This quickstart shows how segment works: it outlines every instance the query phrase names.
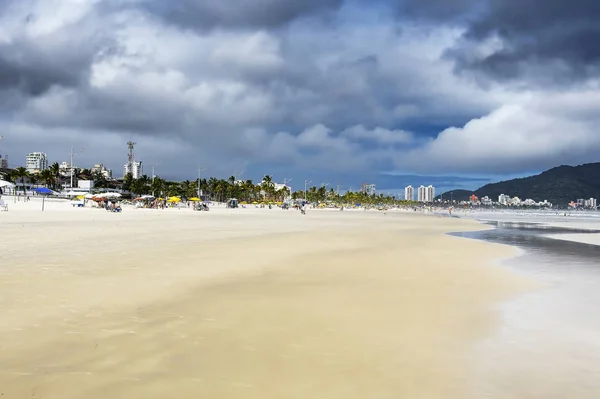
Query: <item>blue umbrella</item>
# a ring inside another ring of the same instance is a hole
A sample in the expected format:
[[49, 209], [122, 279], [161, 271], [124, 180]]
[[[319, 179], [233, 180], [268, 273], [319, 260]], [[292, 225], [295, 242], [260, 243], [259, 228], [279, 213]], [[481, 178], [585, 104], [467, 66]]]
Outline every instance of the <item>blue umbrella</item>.
[[42, 198], [42, 211], [44, 211], [45, 205], [45, 195], [53, 194], [53, 191], [45, 187], [40, 187], [42, 188], [36, 188], [31, 191], [33, 191], [38, 193], [39, 194], [44, 194], [44, 196]]
[[53, 192], [53, 191], [45, 187], [40, 187], [42, 188], [36, 188], [32, 190], [32, 191], [36, 192], [40, 194], [52, 194]]

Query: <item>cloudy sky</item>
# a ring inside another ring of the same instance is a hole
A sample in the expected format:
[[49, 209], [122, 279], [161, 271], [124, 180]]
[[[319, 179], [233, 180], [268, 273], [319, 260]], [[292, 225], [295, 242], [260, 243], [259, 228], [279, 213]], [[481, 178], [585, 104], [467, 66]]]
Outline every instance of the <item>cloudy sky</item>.
[[144, 162], [147, 174], [157, 162], [156, 173], [167, 178], [194, 179], [201, 164], [207, 174], [225, 178], [243, 170], [242, 177], [257, 180], [269, 173], [278, 181], [291, 178], [294, 189], [302, 189], [305, 179], [347, 188], [374, 181], [382, 190], [394, 190], [407, 184], [433, 183], [442, 189], [480, 186], [488, 179], [495, 180], [537, 172], [560, 164], [578, 164], [600, 160], [600, 49], [599, 0], [58, 0], [0, 0], [0, 135], [0, 153], [8, 155], [12, 167], [22, 164], [28, 151], [46, 151], [51, 161], [68, 160], [71, 146], [86, 150], [75, 158], [78, 166], [104, 162], [120, 175], [127, 156], [127, 140], [137, 141], [136, 157]]

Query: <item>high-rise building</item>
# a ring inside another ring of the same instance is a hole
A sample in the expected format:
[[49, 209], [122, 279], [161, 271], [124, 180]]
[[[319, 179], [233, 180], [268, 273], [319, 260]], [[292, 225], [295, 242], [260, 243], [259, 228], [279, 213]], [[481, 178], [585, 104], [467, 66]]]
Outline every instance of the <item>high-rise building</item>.
[[426, 202], [426, 196], [427, 194], [425, 186], [422, 185], [418, 187], [417, 194], [417, 201], [420, 202]]
[[430, 202], [428, 203], [434, 202], [435, 194], [435, 189], [432, 185], [428, 185], [430, 186], [426, 187], [426, 198], [425, 202]]
[[124, 167], [123, 172], [124, 170], [124, 176], [125, 176], [130, 173], [134, 179], [138, 179], [142, 176], [143, 172], [142, 162], [140, 161], [133, 161], [135, 162], [125, 164]]
[[376, 193], [376, 185], [374, 184], [362, 184], [361, 191], [366, 194], [369, 195], [375, 195]]
[[406, 187], [405, 186], [404, 199], [408, 201], [414, 201], [414, 188], [410, 185]]
[[8, 159], [6, 157], [2, 157], [0, 154], [0, 169], [8, 169]]
[[33, 173], [37, 173], [48, 168], [48, 164], [47, 155], [41, 152], [33, 152], [28, 154], [26, 158], [26, 168], [28, 172]]

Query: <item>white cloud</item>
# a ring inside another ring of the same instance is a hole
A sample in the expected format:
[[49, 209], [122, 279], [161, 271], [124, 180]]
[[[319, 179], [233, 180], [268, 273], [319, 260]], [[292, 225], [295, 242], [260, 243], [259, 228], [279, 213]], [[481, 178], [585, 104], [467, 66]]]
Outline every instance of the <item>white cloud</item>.
[[[388, 17], [345, 19], [343, 13], [333, 20], [304, 19], [272, 29], [255, 22], [237, 29], [229, 25], [211, 29], [185, 29], [140, 7], [140, 2], [130, 1], [126, 7], [101, 8], [106, 2], [78, 0], [27, 0], [0, 11], [0, 98], [7, 111], [0, 111], [0, 122], [5, 135], [4, 148], [12, 141], [22, 153], [27, 142], [23, 137], [36, 137], [38, 147], [69, 148], [73, 142], [90, 142], [106, 136], [111, 139], [93, 143], [98, 158], [112, 159], [119, 168], [125, 151], [116, 157], [114, 149], [134, 135], [145, 158], [160, 158], [173, 173], [200, 161], [231, 169], [231, 165], [269, 162], [302, 170], [308, 165], [325, 170], [373, 170], [381, 163], [394, 161], [398, 167], [417, 171], [442, 172], [519, 171], [566, 162], [594, 160], [594, 151], [600, 151], [600, 135], [596, 134], [600, 104], [598, 85], [564, 90], [524, 90], [516, 86], [494, 85], [482, 87], [469, 75], [456, 76], [454, 63], [443, 54], [458, 42], [465, 29], [445, 26], [425, 27], [406, 23], [399, 30], [396, 21]], [[478, 51], [496, 47], [497, 43], [488, 40]], [[442, 132], [428, 141], [434, 129]], [[189, 161], [181, 154], [191, 154]]]
[[421, 170], [441, 170], [467, 172], [513, 172], [521, 170], [532, 170], [554, 166], [559, 162], [582, 163], [597, 160], [597, 154], [600, 150], [600, 135], [596, 129], [600, 120], [600, 96], [596, 90], [583, 90], [565, 93], [548, 91], [515, 95], [512, 101], [502, 106], [485, 116], [470, 121], [462, 127], [447, 128], [424, 146], [411, 151], [408, 155], [399, 157], [396, 162], [400, 165], [408, 166]]
[[382, 144], [407, 144], [412, 142], [414, 138], [412, 133], [402, 130], [389, 130], [381, 127], [377, 127], [371, 130], [366, 129], [363, 125], [357, 125], [344, 130], [341, 134], [343, 136], [353, 140], [362, 140], [373, 141]]

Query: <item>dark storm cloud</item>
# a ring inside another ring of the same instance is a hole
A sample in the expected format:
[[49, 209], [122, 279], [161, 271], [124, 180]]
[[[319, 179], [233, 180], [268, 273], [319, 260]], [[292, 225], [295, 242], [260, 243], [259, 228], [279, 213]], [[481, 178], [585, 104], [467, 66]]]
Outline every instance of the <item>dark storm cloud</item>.
[[[447, 0], [441, 2], [437, 0], [403, 0], [398, 5], [401, 17], [432, 21], [436, 24], [460, 22], [466, 29], [463, 43], [448, 52], [448, 56], [456, 60], [458, 71], [480, 73], [498, 80], [508, 80], [512, 79], [527, 80], [531, 83], [571, 83], [575, 80], [598, 76], [600, 72], [600, 48], [597, 44], [600, 40], [600, 1], [594, 0]], [[481, 51], [480, 47], [487, 39], [499, 39], [500, 45], [491, 51]]]
[[342, 4], [344, 0], [295, 0], [291, 1], [271, 0], [181, 0], [172, 2], [149, 0], [143, 3], [145, 9], [171, 23], [187, 28], [198, 30], [203, 30], [221, 26], [231, 28], [269, 28], [283, 25], [301, 17], [337, 8]]
[[477, 2], [473, 0], [446, 0], [442, 1], [438, 0], [400, 0], [396, 5], [398, 14], [402, 17], [414, 18], [441, 21], [445, 20], [448, 21], [458, 17], [462, 17], [472, 12]]
[[49, 54], [31, 43], [15, 42], [7, 45], [0, 45], [0, 89], [15, 88], [31, 96], [37, 96], [45, 92], [54, 85], [69, 87], [77, 86], [92, 61], [84, 54], [70, 53], [58, 58], [55, 54]]
[[[82, 21], [69, 28], [80, 33], [74, 36], [65, 29], [56, 31], [40, 36], [21, 35], [0, 44], [0, 90], [15, 89], [28, 96], [38, 96], [46, 92], [54, 86], [73, 88], [77, 87], [86, 80], [93, 62], [115, 47], [114, 41], [101, 31], [95, 31], [91, 32], [85, 28], [86, 21]], [[20, 21], [19, 29], [27, 30], [29, 24], [34, 24], [37, 16], [32, 13]]]

